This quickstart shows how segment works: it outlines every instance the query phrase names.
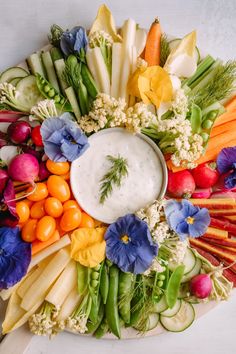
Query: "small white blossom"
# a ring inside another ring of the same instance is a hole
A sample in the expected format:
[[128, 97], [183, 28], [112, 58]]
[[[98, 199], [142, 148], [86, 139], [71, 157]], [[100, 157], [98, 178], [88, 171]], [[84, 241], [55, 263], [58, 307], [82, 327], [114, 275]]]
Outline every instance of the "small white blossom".
[[126, 128], [132, 132], [137, 133], [141, 132], [141, 129], [147, 127], [156, 122], [156, 116], [149, 110], [147, 105], [141, 102], [137, 103], [133, 106], [127, 109], [126, 114], [126, 120], [127, 118], [126, 124]]
[[55, 104], [54, 100], [50, 100], [46, 99], [39, 102], [34, 106], [31, 109], [31, 114], [29, 117], [30, 120], [43, 120], [50, 117], [54, 117], [58, 116], [58, 113]]
[[101, 44], [105, 44], [106, 46], [111, 47], [113, 43], [113, 38], [106, 32], [102, 30], [97, 30], [99, 31], [94, 31], [94, 32], [90, 34], [89, 39], [89, 44], [91, 48], [94, 48], [101, 45]]
[[86, 314], [79, 314], [79, 315], [74, 317], [70, 317], [68, 318], [66, 323], [68, 328], [74, 332], [82, 334], [86, 332], [87, 330], [87, 325], [86, 327], [87, 322], [87, 318]]
[[149, 274], [153, 271], [157, 272], [158, 273], [162, 273], [165, 269], [160, 263], [158, 260], [159, 259], [154, 258], [150, 267], [143, 273], [145, 276], [149, 276]]
[[174, 113], [176, 117], [178, 117], [180, 116], [185, 118], [188, 111], [188, 99], [186, 95], [185, 94], [184, 90], [180, 88], [181, 89], [176, 90], [174, 94], [173, 99], [171, 103], [172, 105], [172, 110]]

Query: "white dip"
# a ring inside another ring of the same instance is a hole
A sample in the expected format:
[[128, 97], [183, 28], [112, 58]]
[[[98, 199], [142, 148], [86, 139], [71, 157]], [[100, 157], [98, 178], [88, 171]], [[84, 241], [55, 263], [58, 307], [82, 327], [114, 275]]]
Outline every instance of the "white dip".
[[[122, 129], [108, 129], [93, 135], [89, 138], [90, 146], [83, 155], [72, 163], [71, 172], [71, 184], [74, 195], [83, 210], [96, 219], [108, 223], [112, 223], [119, 217], [129, 213], [133, 213], [151, 202], [159, 196], [163, 185], [163, 169], [159, 157], [150, 144], [140, 137], [134, 135]], [[112, 192], [102, 205], [99, 201], [100, 193], [101, 180], [111, 167], [111, 162], [108, 161], [107, 154], [117, 158], [119, 155], [127, 160], [128, 164], [128, 176], [122, 178], [121, 187], [113, 186]]]

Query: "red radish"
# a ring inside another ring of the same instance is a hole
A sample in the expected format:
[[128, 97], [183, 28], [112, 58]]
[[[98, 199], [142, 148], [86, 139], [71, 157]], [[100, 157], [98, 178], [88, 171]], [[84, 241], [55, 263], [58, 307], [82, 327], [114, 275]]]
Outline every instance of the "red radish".
[[8, 171], [9, 175], [13, 180], [22, 182], [27, 183], [25, 182], [33, 183], [39, 172], [39, 164], [37, 159], [33, 155], [25, 153], [24, 153], [14, 157], [11, 161], [8, 167]]
[[193, 193], [191, 197], [194, 198], [198, 198], [196, 199], [201, 198], [207, 199], [211, 196], [212, 190], [211, 188], [207, 188], [203, 189], [196, 189]]
[[25, 121], [17, 121], [15, 122], [10, 124], [7, 130], [7, 134], [8, 134], [10, 140], [15, 144], [20, 144], [24, 142], [29, 138], [31, 131], [31, 127], [29, 123]]
[[202, 188], [209, 188], [216, 184], [218, 180], [220, 175], [216, 168], [216, 164], [215, 162], [211, 162], [209, 163], [205, 163], [201, 164], [191, 171], [197, 187]]
[[6, 170], [0, 169], [0, 192], [1, 194], [4, 189], [6, 185], [8, 178], [8, 174]]
[[191, 197], [191, 196], [195, 189], [195, 183], [193, 177], [189, 171], [185, 170], [182, 171], [174, 173], [170, 171], [168, 171], [168, 182], [167, 191], [174, 197], [180, 197], [187, 198]]
[[191, 279], [190, 284], [190, 290], [191, 294], [195, 296], [200, 299], [204, 299], [208, 297], [210, 294], [212, 290], [212, 281], [209, 275], [205, 274], [198, 274]]
[[42, 147], [43, 145], [42, 137], [40, 131], [41, 126], [39, 125], [35, 127], [34, 127], [32, 131], [31, 136], [33, 143], [37, 146]]
[[43, 181], [47, 179], [50, 175], [50, 173], [46, 167], [46, 163], [44, 162], [40, 162], [39, 167], [39, 172], [38, 176], [40, 181]]

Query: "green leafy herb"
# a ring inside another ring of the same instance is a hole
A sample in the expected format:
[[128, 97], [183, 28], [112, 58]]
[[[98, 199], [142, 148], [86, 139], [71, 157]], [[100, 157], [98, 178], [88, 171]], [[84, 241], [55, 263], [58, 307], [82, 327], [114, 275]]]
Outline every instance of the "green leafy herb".
[[168, 57], [170, 53], [170, 48], [169, 43], [167, 39], [167, 37], [165, 33], [164, 32], [161, 36], [161, 42], [160, 59], [160, 65], [162, 68], [165, 64]]
[[56, 47], [60, 47], [60, 41], [62, 34], [64, 31], [61, 27], [55, 24], [53, 24], [50, 29], [50, 32], [48, 36], [49, 41], [52, 45]]
[[63, 76], [68, 85], [72, 86], [74, 89], [78, 89], [79, 87], [79, 83], [81, 79], [80, 66], [80, 65], [77, 60], [77, 59], [74, 55], [70, 55], [65, 62], [65, 69], [63, 73]]
[[114, 185], [120, 187], [122, 178], [127, 176], [128, 174], [127, 164], [127, 160], [122, 157], [119, 154], [118, 157], [114, 157], [108, 154], [107, 159], [111, 162], [112, 166], [110, 169], [104, 176], [101, 180], [100, 197], [100, 203], [104, 203], [106, 199], [112, 191]]
[[192, 98], [190, 93], [190, 97], [194, 103], [198, 105], [199, 107], [203, 109], [209, 106], [217, 101], [220, 101], [230, 96], [231, 93], [235, 90], [236, 74], [236, 60], [232, 61], [229, 61], [225, 63], [220, 63], [214, 70], [210, 76], [210, 80], [208, 80], [206, 84], [198, 89], [196, 93]]

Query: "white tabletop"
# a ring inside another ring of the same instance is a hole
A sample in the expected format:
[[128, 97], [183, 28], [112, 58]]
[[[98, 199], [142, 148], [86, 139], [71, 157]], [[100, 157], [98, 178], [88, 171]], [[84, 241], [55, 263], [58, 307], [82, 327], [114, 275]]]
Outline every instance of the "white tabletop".
[[[50, 341], [46, 338], [34, 337], [25, 353], [30, 354], [73, 354], [77, 353], [102, 354], [156, 353], [171, 354], [206, 354], [230, 354], [235, 353], [236, 297], [236, 293], [227, 303], [222, 303], [205, 316], [197, 321], [185, 332], [178, 334], [166, 333], [158, 337], [135, 340], [115, 341], [96, 340], [64, 333]], [[198, 29], [198, 44], [207, 52], [226, 60], [235, 58], [236, 38], [236, 0], [230, 0], [112, 0], [106, 0], [112, 11], [119, 26], [126, 17], [133, 17], [141, 26], [148, 27], [154, 17], [159, 16], [164, 31], [180, 37], [194, 29]], [[89, 26], [96, 14], [98, 6], [103, 1], [91, 0], [1, 0], [0, 33], [0, 71], [20, 61], [33, 51], [43, 46], [46, 42], [46, 35], [51, 24], [56, 23], [65, 28], [69, 28], [77, 24]], [[0, 344], [0, 354], [8, 354], [12, 353], [2, 353]]]

